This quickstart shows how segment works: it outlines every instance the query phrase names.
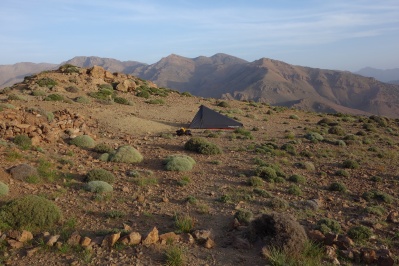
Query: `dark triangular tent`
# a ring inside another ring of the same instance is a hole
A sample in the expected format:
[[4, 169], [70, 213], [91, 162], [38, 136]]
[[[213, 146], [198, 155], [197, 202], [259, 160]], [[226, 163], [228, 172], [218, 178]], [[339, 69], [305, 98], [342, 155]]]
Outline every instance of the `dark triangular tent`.
[[195, 129], [232, 129], [240, 127], [243, 127], [243, 124], [236, 121], [209, 108], [201, 104], [197, 113], [188, 128]]

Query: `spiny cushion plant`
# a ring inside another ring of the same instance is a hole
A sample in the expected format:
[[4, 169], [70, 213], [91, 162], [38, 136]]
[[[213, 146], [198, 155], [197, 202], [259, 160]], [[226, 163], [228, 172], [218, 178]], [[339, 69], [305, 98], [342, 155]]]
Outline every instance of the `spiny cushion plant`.
[[4, 196], [8, 194], [9, 190], [9, 189], [8, 185], [0, 181], [0, 196]]
[[195, 164], [195, 160], [189, 156], [180, 154], [176, 154], [178, 155], [172, 155], [167, 157], [164, 162], [165, 164], [165, 169], [169, 171], [188, 171], [192, 170], [192, 169]]
[[3, 226], [14, 229], [23, 229], [30, 230], [34, 232], [42, 230], [47, 230], [62, 219], [62, 214], [59, 208], [50, 200], [34, 195], [27, 195], [13, 200], [2, 206], [0, 210], [0, 218], [3, 222]]
[[198, 137], [194, 137], [190, 139], [190, 140], [186, 142], [184, 148], [187, 150], [194, 151], [201, 154], [212, 155], [217, 154], [221, 154], [222, 152], [221, 148], [215, 144], [208, 141], [202, 138]]
[[84, 149], [89, 149], [94, 148], [96, 144], [95, 142], [90, 136], [86, 135], [81, 135], [74, 138], [70, 141], [70, 145], [71, 144]]
[[320, 219], [317, 223], [317, 227], [316, 228], [322, 232], [324, 234], [326, 234], [330, 232], [336, 233], [340, 233], [341, 229], [341, 227], [338, 221], [332, 219], [326, 218], [322, 218], [324, 219]]
[[85, 187], [86, 190], [91, 192], [98, 193], [108, 193], [113, 191], [113, 186], [108, 183], [104, 181], [96, 180], [95, 181], [91, 181], [86, 184]]
[[359, 240], [360, 241], [369, 239], [372, 235], [372, 233], [371, 229], [367, 227], [362, 225], [357, 225], [359, 226], [354, 226], [349, 229], [347, 233], [349, 237], [355, 240]]
[[102, 181], [110, 183], [112, 183], [115, 181], [115, 177], [114, 174], [106, 170], [101, 168], [96, 168], [98, 169], [93, 169], [89, 171], [86, 175], [86, 181]]
[[110, 161], [112, 162], [131, 163], [138, 163], [142, 161], [143, 157], [140, 152], [136, 149], [128, 145], [126, 145], [118, 148], [116, 152], [110, 156]]
[[342, 164], [343, 167], [346, 168], [351, 169], [355, 169], [359, 168], [359, 164], [358, 162], [354, 160], [348, 159], [349, 160], [345, 160]]

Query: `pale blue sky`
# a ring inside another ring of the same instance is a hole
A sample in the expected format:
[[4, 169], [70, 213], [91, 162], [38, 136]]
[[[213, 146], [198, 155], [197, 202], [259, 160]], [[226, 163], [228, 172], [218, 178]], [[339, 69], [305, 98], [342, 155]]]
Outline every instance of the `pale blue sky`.
[[131, 60], [151, 64], [172, 53], [191, 58], [202, 55], [210, 56], [216, 53], [226, 53], [250, 61], [265, 57], [283, 61], [291, 64], [322, 68], [354, 71], [367, 66], [385, 69], [399, 67], [399, 0], [212, 0], [23, 0], [0, 0], [0, 64], [13, 64], [19, 62], [38, 62], [60, 63], [76, 56], [95, 56], [113, 58], [124, 61]]

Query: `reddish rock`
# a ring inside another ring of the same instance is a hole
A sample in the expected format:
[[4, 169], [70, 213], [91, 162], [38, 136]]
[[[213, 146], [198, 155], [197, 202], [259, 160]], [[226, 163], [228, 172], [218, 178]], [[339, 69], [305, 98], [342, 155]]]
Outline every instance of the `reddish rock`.
[[136, 245], [140, 244], [141, 240], [142, 240], [142, 236], [137, 232], [132, 232], [127, 235], [121, 238], [120, 241], [122, 243], [126, 245]]
[[215, 242], [210, 238], [207, 238], [204, 244], [204, 247], [208, 249], [210, 249], [214, 247], [215, 246]]
[[120, 231], [119, 233], [113, 234], [111, 234], [105, 237], [102, 242], [101, 246], [104, 247], [108, 248], [112, 248], [117, 241], [119, 240], [120, 236]]
[[18, 241], [13, 239], [8, 239], [7, 242], [12, 249], [18, 249], [23, 247], [24, 243]]
[[396, 223], [398, 222], [399, 218], [399, 213], [396, 211], [391, 211], [388, 215], [386, 219], [387, 222]]
[[31, 232], [25, 230], [19, 231], [17, 230], [13, 230], [8, 233], [8, 237], [18, 241], [24, 243], [33, 239], [33, 236]]
[[312, 230], [307, 232], [308, 238], [313, 241], [319, 243], [323, 243], [325, 238], [324, 234], [321, 231], [317, 230]]
[[174, 243], [179, 241], [180, 240], [180, 236], [174, 233], [174, 232], [170, 232], [168, 233], [164, 233], [166, 234], [159, 235], [159, 239], [161, 242], [161, 244], [165, 244], [169, 241], [173, 242]]
[[332, 246], [338, 239], [338, 235], [330, 232], [325, 235], [324, 244], [327, 245]]
[[361, 261], [362, 261], [368, 264], [373, 263], [377, 260], [376, 254], [375, 250], [368, 248], [363, 248], [359, 251], [361, 251]]
[[79, 245], [81, 240], [81, 236], [80, 236], [79, 232], [75, 231], [76, 232], [73, 232], [69, 239], [67, 241], [68, 244], [74, 246], [75, 246]]
[[92, 242], [91, 238], [87, 237], [83, 237], [80, 242], [80, 245], [85, 248], [89, 246], [90, 246], [91, 242]]
[[195, 240], [193, 236], [189, 233], [184, 233], [180, 235], [181, 241], [184, 243], [190, 244], [194, 244], [195, 242]]

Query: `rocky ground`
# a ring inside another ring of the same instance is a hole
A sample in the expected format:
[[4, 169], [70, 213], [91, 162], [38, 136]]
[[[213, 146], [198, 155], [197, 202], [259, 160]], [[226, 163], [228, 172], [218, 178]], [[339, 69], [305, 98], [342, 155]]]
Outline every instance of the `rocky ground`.
[[[222, 105], [217, 99], [205, 99], [158, 88], [154, 84], [126, 75], [106, 72], [101, 68], [83, 69], [72, 67], [51, 72], [43, 72], [2, 91], [0, 95], [0, 181], [8, 185], [9, 193], [0, 197], [0, 208], [9, 201], [30, 194], [42, 196], [54, 202], [62, 212], [63, 218], [55, 227], [37, 232], [22, 229], [1, 231], [0, 264], [14, 265], [162, 265], [169, 262], [164, 255], [171, 247], [177, 247], [188, 265], [279, 265], [267, 249], [277, 236], [252, 239], [253, 221], [265, 214], [282, 213], [302, 226], [309, 238], [319, 244], [322, 253], [315, 264], [368, 265], [393, 265], [399, 261], [399, 223], [397, 199], [399, 193], [398, 162], [398, 121], [379, 117], [362, 117], [311, 113], [250, 102], [226, 101]], [[192, 130], [193, 136], [176, 136], [175, 131], [190, 122], [201, 104], [235, 118], [244, 124], [244, 130]], [[132, 164], [104, 161], [94, 149], [83, 149], [69, 143], [78, 135], [88, 135], [98, 144], [105, 144], [115, 150], [122, 145], [131, 145], [143, 155], [143, 162]], [[106, 169], [116, 177], [111, 194], [97, 194], [85, 190], [85, 176], [90, 170], [98, 168]], [[166, 157], [175, 154], [186, 154], [196, 161], [193, 170], [184, 172], [166, 171], [163, 162]], [[223, 154], [205, 155], [185, 150], [184, 145], [193, 137], [201, 137], [222, 148]], [[21, 178], [14, 169], [23, 163], [37, 169], [45, 164], [48, 173], [39, 180]], [[87, 95], [111, 84], [116, 94], [99, 99]], [[14, 143], [15, 137], [22, 134], [28, 135], [32, 142], [32, 147], [24, 148]], [[183, 231], [176, 222], [176, 217], [192, 220], [192, 228]], [[279, 174], [272, 178], [260, 170], [267, 166], [273, 167]], [[40, 84], [44, 78], [54, 80], [56, 84]], [[144, 89], [151, 92], [148, 98], [140, 97]], [[115, 103], [116, 97], [123, 98], [128, 104]], [[366, 233], [360, 234], [353, 228], [363, 228]], [[245, 214], [245, 219], [237, 214]], [[63, 98], [50, 96], [56, 94]]]

